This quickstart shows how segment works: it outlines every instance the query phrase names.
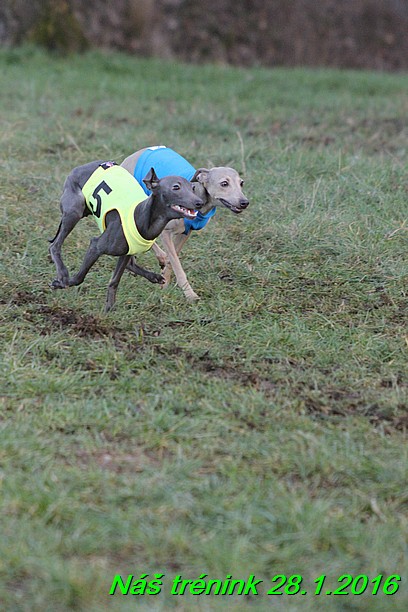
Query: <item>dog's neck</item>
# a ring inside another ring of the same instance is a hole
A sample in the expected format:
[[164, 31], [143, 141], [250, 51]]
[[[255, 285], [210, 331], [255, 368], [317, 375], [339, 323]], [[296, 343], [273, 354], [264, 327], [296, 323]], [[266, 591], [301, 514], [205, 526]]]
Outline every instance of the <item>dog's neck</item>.
[[207, 214], [209, 211], [217, 205], [217, 201], [212, 199], [210, 195], [203, 185], [198, 182], [194, 182], [193, 184], [195, 188], [195, 194], [202, 200], [204, 204], [200, 209], [199, 212], [203, 215]]
[[135, 208], [134, 215], [135, 223], [138, 231], [143, 238], [147, 240], [153, 240], [158, 237], [170, 219], [167, 216], [167, 207], [162, 204], [160, 200], [152, 194]]

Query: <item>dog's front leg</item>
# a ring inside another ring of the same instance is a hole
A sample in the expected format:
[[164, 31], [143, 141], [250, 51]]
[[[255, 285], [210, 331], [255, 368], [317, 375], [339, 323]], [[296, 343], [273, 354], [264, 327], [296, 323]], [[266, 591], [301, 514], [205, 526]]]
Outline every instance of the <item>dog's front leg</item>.
[[[191, 234], [191, 231], [189, 234], [179, 233], [175, 234], [173, 230], [172, 232], [168, 232], [168, 237], [173, 241], [174, 247], [178, 256], [183, 246], [188, 239]], [[166, 254], [166, 264], [162, 271], [162, 273], [165, 279], [165, 283], [163, 286], [163, 288], [167, 287], [170, 282], [172, 272], [172, 268], [169, 257]], [[192, 300], [200, 298], [193, 292], [196, 297], [192, 297]], [[181, 267], [181, 263], [179, 259], [180, 268]]]
[[128, 272], [132, 273], [130, 274], [138, 275], [138, 267], [135, 260], [135, 258], [132, 254], [132, 256], [130, 256], [129, 261], [126, 268]]
[[131, 274], [136, 275], [140, 275], [146, 278], [153, 283], [163, 283], [164, 279], [160, 273], [160, 275], [152, 272], [148, 271], [137, 264], [134, 256], [130, 256], [129, 261], [126, 268]]
[[[168, 259], [166, 253], [155, 243], [152, 248], [158, 260], [159, 264], [162, 269], [167, 265]], [[140, 268], [137, 264], [134, 256], [131, 256], [126, 268], [129, 272], [135, 275], [140, 275]], [[154, 282], [156, 281], [151, 281]]]
[[128, 270], [135, 275], [142, 276], [148, 280], [152, 283], [157, 283], [162, 284], [164, 283], [164, 279], [162, 275], [145, 269], [137, 264], [133, 256], [129, 256], [130, 262], [126, 264]]
[[185, 273], [181, 265], [171, 233], [164, 230], [161, 236], [172, 268], [176, 276], [177, 284], [182, 290], [185, 296], [188, 301], [194, 301], [199, 299], [199, 297], [194, 291], [188, 281]]
[[164, 250], [161, 249], [160, 246], [155, 243], [152, 248], [153, 251], [156, 256], [157, 259], [161, 268], [163, 268], [167, 265], [168, 261], [167, 255]]
[[115, 270], [112, 276], [108, 286], [106, 301], [105, 306], [105, 312], [109, 312], [113, 308], [116, 298], [117, 289], [122, 276], [131, 256], [127, 255], [122, 255], [124, 256], [119, 257]]

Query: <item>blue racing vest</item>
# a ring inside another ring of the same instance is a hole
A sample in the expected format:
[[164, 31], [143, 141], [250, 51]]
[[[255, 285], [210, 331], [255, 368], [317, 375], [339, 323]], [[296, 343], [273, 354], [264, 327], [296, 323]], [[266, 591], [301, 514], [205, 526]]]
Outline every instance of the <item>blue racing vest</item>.
[[[134, 177], [142, 187], [147, 195], [151, 193], [143, 182], [143, 180], [150, 170], [153, 167], [159, 179], [171, 175], [180, 176], [191, 182], [196, 170], [186, 159], [170, 148], [161, 145], [147, 148], [141, 155], [136, 164], [134, 172]], [[197, 217], [191, 220], [184, 219], [185, 229], [184, 234], [188, 234], [191, 230], [199, 230], [204, 228], [216, 211], [215, 207], [203, 216], [199, 211]]]

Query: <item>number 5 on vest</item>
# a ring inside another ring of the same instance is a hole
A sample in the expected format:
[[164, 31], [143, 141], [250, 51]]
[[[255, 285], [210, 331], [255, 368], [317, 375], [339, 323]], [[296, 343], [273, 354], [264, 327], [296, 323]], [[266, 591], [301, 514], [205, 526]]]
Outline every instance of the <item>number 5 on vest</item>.
[[108, 196], [112, 191], [112, 190], [106, 182], [102, 181], [94, 190], [92, 196], [96, 201], [96, 209], [93, 203], [90, 203], [92, 207], [92, 211], [95, 217], [99, 218], [101, 214], [102, 199], [99, 193], [102, 189]]

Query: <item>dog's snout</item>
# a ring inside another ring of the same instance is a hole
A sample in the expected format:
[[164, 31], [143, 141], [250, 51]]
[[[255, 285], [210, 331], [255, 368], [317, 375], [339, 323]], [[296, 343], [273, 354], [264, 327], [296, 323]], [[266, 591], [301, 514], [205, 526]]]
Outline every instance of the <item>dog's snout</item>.
[[244, 209], [247, 208], [249, 204], [249, 200], [245, 199], [241, 200], [240, 201], [240, 208]]
[[201, 209], [204, 204], [204, 203], [201, 199], [197, 199], [195, 202], [194, 207], [197, 209]]

